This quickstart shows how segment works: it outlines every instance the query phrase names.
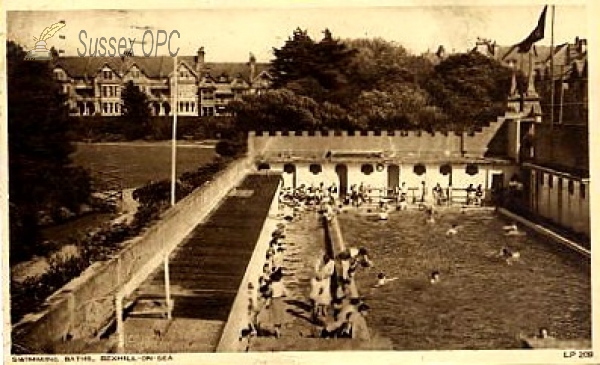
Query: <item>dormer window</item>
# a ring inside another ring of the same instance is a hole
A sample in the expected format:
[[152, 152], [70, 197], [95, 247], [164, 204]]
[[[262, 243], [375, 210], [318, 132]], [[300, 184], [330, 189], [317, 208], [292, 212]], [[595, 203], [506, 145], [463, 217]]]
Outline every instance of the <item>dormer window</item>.
[[54, 73], [55, 79], [58, 80], [65, 80], [65, 76], [63, 71], [61, 70], [55, 70]]
[[140, 76], [140, 71], [138, 70], [132, 70], [132, 76], [134, 79], [138, 79]]
[[110, 70], [106, 70], [104, 71], [103, 72], [103, 78], [108, 80], [112, 80], [112, 72]]

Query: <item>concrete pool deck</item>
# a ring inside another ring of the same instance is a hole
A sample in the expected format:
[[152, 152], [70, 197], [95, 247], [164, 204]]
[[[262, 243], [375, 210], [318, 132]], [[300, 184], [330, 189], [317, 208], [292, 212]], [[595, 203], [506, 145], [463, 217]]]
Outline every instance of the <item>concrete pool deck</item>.
[[[286, 301], [286, 316], [282, 330], [282, 338], [277, 338], [266, 336], [253, 337], [246, 340], [246, 352], [309, 351], [388, 350], [392, 350], [392, 345], [389, 339], [376, 335], [369, 341], [350, 339], [327, 339], [315, 337], [315, 326], [311, 321], [311, 311], [308, 296], [310, 289], [310, 278], [314, 269], [313, 265], [316, 259], [328, 249], [327, 245], [332, 243], [326, 238], [328, 233], [324, 232], [320, 215], [316, 212], [309, 211], [304, 213], [301, 219], [288, 224], [286, 228], [286, 240], [291, 243], [286, 253], [284, 262], [286, 267], [284, 281], [291, 295]], [[263, 310], [259, 316], [260, 325], [268, 330], [273, 327], [268, 310]], [[336, 247], [333, 252], [338, 252], [343, 247]]]

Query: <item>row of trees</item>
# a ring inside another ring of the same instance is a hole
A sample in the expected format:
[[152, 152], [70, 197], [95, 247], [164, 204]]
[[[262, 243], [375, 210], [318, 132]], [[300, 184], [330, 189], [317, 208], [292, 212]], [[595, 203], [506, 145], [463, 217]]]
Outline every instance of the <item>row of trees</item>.
[[[380, 39], [360, 39], [343, 41], [334, 39], [330, 31], [325, 30], [323, 39], [317, 43], [304, 30], [296, 29], [283, 47], [274, 49], [275, 58], [271, 65], [274, 89], [262, 95], [249, 96], [231, 105], [241, 128], [249, 129], [278, 130], [311, 129], [402, 129], [441, 130], [469, 130], [493, 120], [504, 111], [513, 72], [496, 61], [478, 53], [454, 54], [435, 64], [429, 57], [411, 55], [403, 46]], [[519, 74], [519, 88], [524, 85], [523, 76]]]

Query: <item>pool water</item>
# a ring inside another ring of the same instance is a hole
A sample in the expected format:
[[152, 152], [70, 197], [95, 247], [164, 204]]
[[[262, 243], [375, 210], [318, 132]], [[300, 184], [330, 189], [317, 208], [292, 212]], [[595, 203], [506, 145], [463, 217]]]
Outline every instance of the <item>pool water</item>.
[[[339, 215], [342, 231], [348, 246], [365, 246], [376, 267], [360, 270], [357, 276], [357, 283], [365, 300], [371, 307], [368, 319], [370, 326], [381, 334], [391, 338], [396, 350], [467, 349], [509, 349], [522, 347], [516, 336], [520, 333], [533, 335], [542, 327], [546, 327], [554, 337], [569, 339], [591, 339], [591, 291], [590, 264], [588, 259], [531, 232], [524, 236], [505, 236], [501, 228], [507, 223], [491, 211], [449, 211], [441, 213], [435, 224], [426, 224], [423, 211], [406, 211], [390, 213], [388, 221], [379, 221], [373, 216], [350, 211]], [[497, 255], [505, 245], [521, 252], [521, 262], [509, 265]], [[373, 288], [379, 271], [398, 279], [378, 288]], [[453, 237], [447, 237], [445, 233], [452, 223], [460, 224], [459, 233]], [[429, 273], [436, 270], [441, 273], [441, 281], [433, 286], [429, 281]]]

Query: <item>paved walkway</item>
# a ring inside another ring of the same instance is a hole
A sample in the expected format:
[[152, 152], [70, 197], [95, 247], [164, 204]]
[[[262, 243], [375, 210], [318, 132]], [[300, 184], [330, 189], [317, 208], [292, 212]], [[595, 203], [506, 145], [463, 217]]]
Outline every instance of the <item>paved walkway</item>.
[[[315, 325], [311, 323], [311, 308], [309, 299], [310, 287], [310, 279], [314, 272], [314, 264], [326, 251], [325, 234], [317, 212], [305, 212], [301, 220], [288, 224], [286, 228], [286, 240], [288, 248], [285, 253], [284, 266], [286, 274], [283, 281], [290, 294], [286, 301], [286, 314], [283, 324], [280, 338], [269, 337], [268, 334], [250, 339], [247, 348], [248, 352], [271, 351], [325, 351], [363, 349], [391, 349], [391, 342], [384, 339], [376, 339], [367, 344], [363, 341], [346, 339], [327, 339], [315, 338]], [[263, 310], [259, 316], [259, 321], [264, 329], [272, 329], [269, 310]]]
[[[227, 197], [205, 223], [198, 226], [186, 240], [171, 254], [170, 267], [171, 296], [174, 303], [172, 320], [135, 316], [138, 318], [127, 318], [125, 322], [125, 353], [144, 352], [213, 352], [216, 347], [262, 227], [279, 181], [279, 175], [260, 175], [256, 174], [247, 176], [240, 186]], [[141, 304], [164, 299], [164, 273], [161, 266], [135, 293], [138, 301], [132, 312], [141, 312]]]

